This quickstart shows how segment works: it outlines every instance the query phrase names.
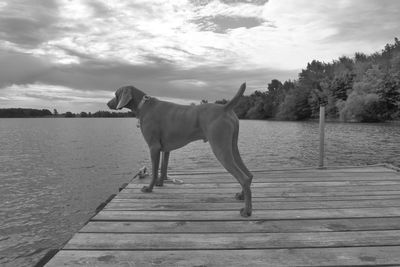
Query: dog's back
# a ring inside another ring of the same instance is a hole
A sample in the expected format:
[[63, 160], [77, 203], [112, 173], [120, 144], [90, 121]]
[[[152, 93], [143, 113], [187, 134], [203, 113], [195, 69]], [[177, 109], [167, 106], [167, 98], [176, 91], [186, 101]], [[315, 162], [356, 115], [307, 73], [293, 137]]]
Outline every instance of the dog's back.
[[238, 120], [232, 109], [236, 105], [246, 89], [246, 84], [243, 83], [234, 97], [227, 103], [223, 105], [219, 104], [213, 104], [209, 103], [198, 105], [182, 105], [156, 99], [151, 99], [144, 108], [151, 112], [144, 111], [141, 123], [144, 136], [159, 136], [162, 146], [162, 150], [169, 151], [177, 149], [195, 140], [202, 140], [207, 141], [208, 128], [212, 126], [214, 122], [219, 120], [221, 116], [224, 117], [229, 117], [228, 120], [238, 123]]

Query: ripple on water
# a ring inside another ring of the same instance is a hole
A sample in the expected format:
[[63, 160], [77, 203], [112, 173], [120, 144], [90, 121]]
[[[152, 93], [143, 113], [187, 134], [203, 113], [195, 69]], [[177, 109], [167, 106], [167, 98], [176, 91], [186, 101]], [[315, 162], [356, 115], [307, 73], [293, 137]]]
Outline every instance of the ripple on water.
[[[149, 153], [134, 119], [92, 119], [0, 119], [0, 250], [0, 266], [33, 266], [48, 250], [62, 246], [90, 217], [98, 205], [118, 190], [120, 185], [129, 181], [137, 170], [144, 165], [150, 167]], [[311, 122], [291, 122], [241, 121], [239, 140], [239, 147], [243, 160], [250, 169], [274, 169], [292, 167], [316, 166], [318, 157], [318, 124]], [[400, 166], [400, 125], [384, 124], [354, 124], [328, 123], [326, 134], [326, 160], [328, 165], [358, 165], [385, 162]], [[198, 141], [170, 154], [170, 170], [192, 170], [221, 169], [220, 165], [213, 155], [208, 143]], [[112, 259], [104, 258], [106, 262]]]

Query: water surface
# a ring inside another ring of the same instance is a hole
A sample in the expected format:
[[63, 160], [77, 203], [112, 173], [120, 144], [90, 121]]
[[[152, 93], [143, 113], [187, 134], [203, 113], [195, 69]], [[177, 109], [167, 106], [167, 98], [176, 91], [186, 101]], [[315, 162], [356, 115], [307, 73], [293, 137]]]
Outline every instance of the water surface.
[[[61, 247], [94, 213], [95, 208], [111, 194], [116, 193], [120, 185], [129, 181], [139, 168], [144, 165], [150, 167], [148, 151], [134, 118], [78, 118], [74, 119], [56, 118], [36, 119], [0, 119], [0, 266], [33, 266], [49, 249]], [[241, 121], [239, 141], [239, 147], [244, 161], [250, 169], [275, 169], [314, 166], [318, 165], [318, 124], [314, 122]], [[385, 162], [400, 166], [400, 124], [356, 124], [328, 123], [326, 128], [326, 164], [331, 165], [356, 165], [373, 164]], [[170, 170], [191, 170], [220, 169], [220, 165], [215, 159], [208, 144], [198, 141], [171, 153]]]

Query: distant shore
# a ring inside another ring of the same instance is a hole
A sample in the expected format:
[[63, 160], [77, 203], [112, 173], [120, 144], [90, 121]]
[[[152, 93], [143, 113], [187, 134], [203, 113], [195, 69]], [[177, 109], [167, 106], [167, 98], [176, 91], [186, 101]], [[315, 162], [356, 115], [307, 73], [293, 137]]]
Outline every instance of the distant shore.
[[[135, 115], [131, 112], [120, 112], [98, 111], [93, 113], [89, 112], [85, 112], [75, 113], [69, 112], [58, 114], [52, 114], [49, 110], [45, 109], [40, 110], [38, 109], [16, 108], [11, 108], [7, 109], [0, 109], [0, 118], [135, 118]], [[340, 120], [339, 118], [326, 118], [326, 122], [333, 123], [361, 123], [355, 120], [354, 121], [350, 120], [345, 122]], [[262, 119], [255, 119], [241, 118], [241, 120], [280, 121], [291, 121], [289, 120], [284, 120], [276, 118]], [[378, 123], [383, 123], [400, 124], [400, 120], [389, 120], [382, 122], [375, 122]], [[318, 118], [310, 118], [300, 121], [318, 122]]]
[[134, 114], [131, 112], [120, 112], [98, 111], [93, 113], [89, 112], [71, 113], [73, 112], [58, 113], [57, 110], [54, 110], [53, 113], [47, 109], [41, 109], [19, 108], [8, 108], [6, 109], [0, 109], [0, 118], [72, 118], [79, 117], [86, 118], [95, 117], [93, 118], [100, 117], [134, 117]]

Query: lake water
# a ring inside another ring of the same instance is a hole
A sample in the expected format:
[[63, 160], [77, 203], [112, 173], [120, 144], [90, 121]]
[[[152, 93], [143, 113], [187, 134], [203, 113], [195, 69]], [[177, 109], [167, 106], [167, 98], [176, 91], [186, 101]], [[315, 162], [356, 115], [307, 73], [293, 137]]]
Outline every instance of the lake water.
[[[85, 118], [67, 119], [40, 118], [36, 119], [0, 119], [0, 266], [33, 266], [49, 249], [61, 247], [94, 213], [95, 208], [112, 194], [117, 192], [120, 185], [129, 181], [141, 166], [150, 167], [149, 153], [134, 118]], [[275, 169], [299, 167], [318, 166], [318, 123], [312, 122], [240, 121], [239, 147], [244, 161], [250, 169]], [[385, 162], [400, 167], [400, 124], [356, 124], [328, 123], [326, 127], [326, 165], [356, 165], [373, 164]], [[220, 164], [215, 159], [208, 144], [198, 141], [170, 154], [170, 170], [192, 170], [221, 169]]]

